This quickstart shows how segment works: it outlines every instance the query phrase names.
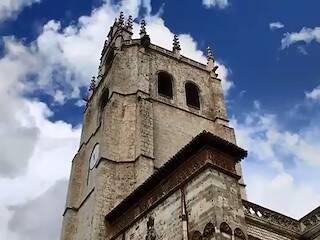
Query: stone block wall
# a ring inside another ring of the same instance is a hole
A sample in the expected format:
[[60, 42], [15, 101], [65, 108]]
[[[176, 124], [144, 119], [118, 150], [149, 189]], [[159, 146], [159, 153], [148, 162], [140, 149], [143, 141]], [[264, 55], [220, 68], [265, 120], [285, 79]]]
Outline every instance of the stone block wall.
[[146, 239], [148, 233], [148, 221], [153, 217], [154, 222], [149, 228], [154, 228], [156, 239], [162, 239], [179, 240], [183, 239], [182, 234], [181, 208], [181, 198], [180, 193], [178, 190], [156, 207], [144, 217], [139, 220], [128, 229], [124, 234], [122, 238], [124, 240], [137, 240]]
[[[155, 166], [159, 167], [174, 155], [180, 149], [188, 143], [194, 137], [200, 133], [204, 130], [209, 131], [221, 137], [226, 139], [229, 135], [225, 135], [219, 131], [217, 131], [216, 125], [212, 121], [202, 117], [188, 112], [180, 109], [177, 109], [162, 103], [163, 102], [153, 102], [154, 124], [154, 146]], [[225, 128], [225, 131], [233, 131], [233, 129]], [[234, 140], [229, 138], [230, 143]]]
[[244, 212], [242, 206], [239, 186], [236, 179], [230, 177], [214, 169], [209, 169], [201, 174], [187, 185], [185, 189], [186, 207], [186, 211], [188, 214], [188, 228], [190, 233], [197, 231], [203, 232], [204, 228], [209, 222], [216, 226], [216, 230], [218, 233], [221, 223], [225, 222], [230, 226], [232, 230], [236, 229], [237, 227], [241, 229], [245, 224]]
[[298, 238], [293, 238], [289, 236], [287, 236], [281, 235], [271, 231], [272, 230], [268, 230], [252, 225], [248, 224], [248, 233], [249, 235], [258, 239], [265, 240], [298, 240]]

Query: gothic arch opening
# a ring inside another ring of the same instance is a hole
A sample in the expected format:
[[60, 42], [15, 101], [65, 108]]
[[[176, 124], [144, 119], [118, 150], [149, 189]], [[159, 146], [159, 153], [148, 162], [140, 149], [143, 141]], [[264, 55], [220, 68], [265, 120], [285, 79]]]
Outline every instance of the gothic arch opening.
[[235, 240], [246, 240], [245, 234], [243, 232], [240, 228], [236, 228], [234, 231]]
[[166, 72], [160, 71], [162, 72], [159, 72], [157, 76], [158, 76], [158, 94], [162, 96], [164, 96], [171, 99], [173, 98], [173, 79], [172, 75]]
[[209, 240], [214, 239], [215, 229], [214, 225], [210, 222], [207, 224], [206, 225], [203, 232], [203, 240]]
[[220, 230], [222, 237], [222, 239], [231, 239], [232, 237], [232, 230], [228, 224], [224, 222], [223, 223], [222, 222], [220, 226]]
[[194, 107], [195, 108], [200, 109], [200, 105], [199, 90], [197, 86], [195, 84], [191, 82], [187, 82], [185, 85], [186, 101], [188, 106]]

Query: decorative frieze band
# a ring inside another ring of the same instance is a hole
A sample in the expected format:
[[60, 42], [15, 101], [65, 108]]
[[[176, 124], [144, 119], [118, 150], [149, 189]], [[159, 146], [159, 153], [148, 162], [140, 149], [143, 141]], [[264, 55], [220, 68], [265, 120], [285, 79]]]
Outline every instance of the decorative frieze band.
[[276, 225], [283, 229], [289, 230], [298, 233], [300, 232], [300, 225], [299, 221], [281, 214], [268, 209], [255, 204], [247, 201], [243, 200], [244, 211], [247, 216], [261, 221]]
[[313, 211], [312, 212], [308, 214], [299, 221], [303, 224], [304, 228], [305, 231], [311, 228], [316, 225], [320, 224], [320, 207], [319, 207]]

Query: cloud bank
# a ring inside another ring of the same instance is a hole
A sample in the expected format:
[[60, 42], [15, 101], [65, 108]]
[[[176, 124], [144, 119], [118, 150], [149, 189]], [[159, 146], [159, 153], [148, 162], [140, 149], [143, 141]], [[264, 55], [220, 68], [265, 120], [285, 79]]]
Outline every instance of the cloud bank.
[[61, 214], [64, 209], [64, 203], [68, 184], [67, 180], [59, 180], [45, 192], [40, 196], [25, 203], [10, 206], [8, 209], [13, 212], [12, 218], [10, 219], [8, 227], [11, 231], [16, 233], [20, 236], [23, 236], [23, 239], [28, 240], [58, 239], [60, 238], [61, 221]]
[[19, 12], [25, 7], [27, 7], [35, 3], [37, 3], [41, 1], [39, 0], [2, 0], [0, 3], [0, 23], [5, 20], [8, 19], [16, 17]]
[[[320, 142], [318, 137], [320, 134], [320, 127], [311, 123], [297, 132], [290, 131], [284, 128], [280, 123], [280, 118], [276, 115], [264, 113], [260, 105], [254, 111], [248, 114], [244, 120], [240, 121], [235, 118], [231, 119], [231, 125], [235, 128], [238, 144], [248, 150], [250, 156], [243, 162], [245, 180], [247, 184], [247, 192], [249, 200], [296, 218], [300, 218], [319, 205], [320, 198], [318, 182], [311, 182], [310, 177], [315, 180], [320, 168]], [[288, 196], [290, 196], [290, 204], [288, 204]], [[299, 203], [304, 202], [304, 204]]]

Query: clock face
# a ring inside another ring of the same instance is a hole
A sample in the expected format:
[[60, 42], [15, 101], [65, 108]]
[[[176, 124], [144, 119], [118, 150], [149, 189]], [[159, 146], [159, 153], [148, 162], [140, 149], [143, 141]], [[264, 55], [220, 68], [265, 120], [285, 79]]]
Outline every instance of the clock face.
[[90, 169], [93, 169], [98, 159], [99, 153], [99, 144], [96, 144], [91, 154], [90, 161]]

